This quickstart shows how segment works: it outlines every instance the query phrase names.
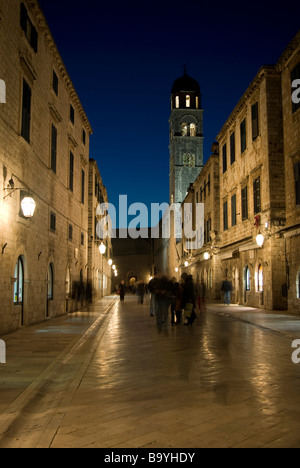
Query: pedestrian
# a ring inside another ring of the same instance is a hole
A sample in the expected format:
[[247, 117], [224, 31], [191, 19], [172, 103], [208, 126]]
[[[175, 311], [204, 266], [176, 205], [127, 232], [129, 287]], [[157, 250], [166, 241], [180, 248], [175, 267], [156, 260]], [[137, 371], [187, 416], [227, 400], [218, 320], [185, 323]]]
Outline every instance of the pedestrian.
[[205, 311], [206, 291], [206, 287], [203, 276], [200, 283], [199, 279], [197, 279], [196, 286], [195, 285], [196, 300], [198, 307], [198, 308], [200, 312]]
[[152, 317], [156, 316], [157, 312], [157, 307], [155, 290], [157, 289], [159, 280], [158, 275], [159, 274], [155, 273], [153, 278], [150, 281], [148, 285], [148, 289], [151, 295], [150, 302], [150, 316]]
[[120, 297], [120, 302], [124, 302], [125, 298], [126, 291], [125, 282], [126, 281], [122, 280], [119, 286], [119, 290], [118, 290]]
[[143, 281], [141, 279], [138, 283], [137, 287], [136, 294], [138, 297], [138, 304], [143, 304], [144, 300], [145, 290], [145, 285]]
[[155, 291], [157, 306], [157, 313], [156, 317], [157, 321], [157, 325], [160, 329], [163, 324], [167, 324], [168, 319], [168, 315], [169, 309], [173, 299], [173, 287], [172, 282], [168, 280], [167, 276], [162, 276], [159, 280], [156, 287]]
[[231, 281], [226, 277], [222, 284], [221, 290], [224, 294], [224, 305], [228, 305], [229, 307], [231, 300], [231, 293], [233, 289], [233, 287]]
[[181, 323], [182, 309], [182, 304], [181, 306], [182, 298], [182, 289], [178, 281], [177, 283], [175, 278], [172, 280], [173, 284], [173, 297], [171, 307], [171, 323], [174, 327], [174, 325], [178, 325]]
[[182, 280], [182, 309], [184, 309], [185, 317], [186, 320], [185, 325], [193, 325], [196, 318], [195, 307], [196, 309], [196, 304], [195, 289], [193, 279], [191, 275], [184, 273], [181, 278]]

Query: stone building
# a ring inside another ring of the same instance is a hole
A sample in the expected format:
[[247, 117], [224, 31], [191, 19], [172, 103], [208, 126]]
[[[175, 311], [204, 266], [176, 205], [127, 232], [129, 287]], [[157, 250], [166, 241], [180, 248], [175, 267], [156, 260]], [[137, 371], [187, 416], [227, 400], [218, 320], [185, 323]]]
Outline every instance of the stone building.
[[[295, 85], [300, 86], [300, 33], [298, 33], [287, 48], [276, 65], [263, 66], [258, 73], [226, 121], [217, 138], [219, 146], [219, 181], [215, 188], [218, 193], [219, 229], [210, 224], [210, 200], [202, 195], [207, 167], [211, 166], [211, 157], [198, 178], [191, 188], [185, 202], [203, 202], [205, 206], [205, 242], [203, 248], [186, 252], [181, 258], [181, 270], [184, 270], [184, 262], [188, 262], [187, 270], [195, 275], [204, 277], [211, 299], [219, 299], [222, 280], [227, 277], [232, 281], [234, 288], [233, 301], [241, 304], [270, 309], [288, 309], [294, 313], [300, 313], [300, 217], [300, 133], [299, 116], [300, 100], [295, 92]], [[206, 249], [206, 261], [202, 256]]]
[[191, 203], [195, 206], [198, 204], [204, 204], [204, 225], [195, 224], [195, 208], [193, 211], [194, 219], [193, 230], [197, 233], [194, 239], [199, 246], [198, 248], [191, 248], [191, 240], [187, 240], [183, 231], [182, 236], [182, 240], [180, 244], [181, 256], [176, 266], [180, 272], [186, 271], [192, 274], [195, 280], [204, 281], [206, 286], [207, 294], [208, 299], [215, 299], [220, 296], [220, 292], [216, 289], [220, 281], [220, 271], [217, 264], [217, 255], [219, 242], [220, 224], [219, 197], [219, 146], [217, 142], [212, 145], [212, 153], [209, 159], [193, 185], [190, 186], [189, 192], [183, 204]]
[[[1, 186], [0, 209], [1, 216], [0, 239], [0, 334], [76, 309], [82, 297], [82, 286], [88, 279], [89, 213], [88, 209], [89, 141], [92, 129], [53, 39], [45, 18], [36, 0], [11, 0], [7, 2], [0, 0], [0, 76], [6, 86], [6, 103], [0, 103], [0, 172]], [[34, 217], [25, 217], [21, 206], [24, 198], [35, 204]]]
[[170, 137], [170, 203], [182, 203], [185, 197], [190, 184], [194, 182], [203, 166], [203, 110], [201, 107], [201, 96], [199, 84], [185, 72], [183, 76], [175, 81], [172, 87], [171, 96]]
[[285, 269], [286, 277], [286, 282], [288, 289], [288, 306], [290, 311], [300, 314], [300, 30], [280, 58], [277, 67], [281, 74], [281, 84], [283, 119], [284, 152], [285, 174], [285, 183], [286, 223], [285, 228], [282, 232], [284, 240], [283, 248], [285, 253], [285, 257], [286, 265]]
[[[104, 236], [97, 227], [98, 223], [101, 218], [101, 213], [98, 209], [99, 205], [102, 204], [108, 203], [107, 191], [103, 183], [96, 160], [90, 159], [89, 170], [89, 182], [88, 186], [89, 194], [89, 229], [88, 252], [88, 282], [92, 285], [94, 300], [111, 293], [112, 273], [111, 265], [109, 265], [112, 255], [112, 249], [111, 238], [108, 236]], [[102, 242], [104, 243], [106, 249], [103, 255], [100, 253], [99, 248]]]

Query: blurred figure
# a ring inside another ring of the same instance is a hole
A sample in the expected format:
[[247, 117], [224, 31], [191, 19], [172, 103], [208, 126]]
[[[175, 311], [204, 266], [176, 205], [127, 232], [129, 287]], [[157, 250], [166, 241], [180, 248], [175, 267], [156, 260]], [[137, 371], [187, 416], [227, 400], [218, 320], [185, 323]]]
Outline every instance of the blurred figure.
[[145, 290], [145, 285], [143, 281], [141, 279], [138, 283], [136, 291], [136, 295], [138, 296], [138, 304], [143, 304], [144, 300]]
[[224, 305], [228, 305], [229, 307], [231, 300], [231, 293], [233, 289], [233, 287], [231, 281], [226, 277], [222, 284], [221, 290], [224, 294]]
[[158, 283], [159, 281], [157, 272], [156, 274], [155, 272], [154, 276], [150, 282], [149, 281], [148, 290], [149, 290], [151, 294], [150, 305], [150, 316], [153, 317], [157, 315], [157, 307], [155, 290], [158, 288]]
[[179, 283], [180, 282], [177, 282], [175, 278], [172, 279], [173, 287], [173, 297], [171, 305], [171, 323], [174, 327], [174, 325], [178, 325], [181, 323], [182, 309], [182, 289]]
[[192, 325], [196, 319], [196, 315], [195, 311], [196, 305], [195, 289], [193, 279], [191, 275], [185, 273], [181, 276], [182, 282], [182, 307], [185, 311], [185, 325]]
[[168, 280], [167, 276], [162, 276], [159, 280], [156, 287], [155, 291], [157, 307], [157, 326], [160, 327], [164, 324], [166, 324], [168, 320], [168, 315], [169, 309], [173, 299], [173, 287], [172, 282]]
[[206, 286], [203, 278], [202, 276], [201, 281], [200, 283], [198, 278], [195, 286], [196, 298], [199, 310], [201, 311], [199, 312], [205, 311], [206, 295]]
[[126, 281], [122, 280], [119, 286], [119, 292], [120, 298], [120, 302], [124, 302], [125, 298], [126, 291], [125, 282]]

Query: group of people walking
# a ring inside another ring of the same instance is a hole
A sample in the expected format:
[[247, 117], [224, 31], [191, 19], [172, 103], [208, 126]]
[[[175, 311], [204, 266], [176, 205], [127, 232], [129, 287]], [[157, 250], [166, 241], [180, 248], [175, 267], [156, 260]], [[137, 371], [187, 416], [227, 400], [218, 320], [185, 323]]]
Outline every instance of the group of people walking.
[[[157, 325], [160, 327], [168, 321], [169, 310], [171, 310], [171, 322], [172, 326], [179, 325], [184, 319], [184, 325], [193, 325], [196, 318], [196, 308], [201, 312], [205, 310], [206, 296], [206, 286], [203, 278], [194, 283], [193, 276], [183, 272], [180, 283], [174, 278], [170, 281], [167, 276], [155, 274], [154, 278], [146, 286], [144, 282], [140, 281], [136, 284], [135, 292], [138, 297], [138, 303], [143, 305], [145, 293], [150, 292], [151, 296], [150, 303], [150, 316], [156, 317]], [[230, 305], [230, 297], [232, 289], [232, 284], [227, 278], [223, 281], [221, 290], [224, 294], [224, 304]], [[126, 289], [125, 282], [122, 280], [117, 291], [120, 296], [120, 302], [124, 301]]]
[[167, 322], [169, 309], [171, 309], [171, 322], [172, 326], [179, 325], [184, 317], [184, 325], [192, 325], [196, 318], [196, 305], [201, 311], [205, 306], [205, 294], [206, 290], [204, 282], [199, 283], [199, 280], [195, 285], [192, 276], [185, 273], [181, 277], [181, 283], [174, 278], [170, 280], [165, 276], [156, 275], [150, 282], [148, 287], [151, 294], [150, 311], [150, 315], [156, 318], [157, 324], [159, 327]]

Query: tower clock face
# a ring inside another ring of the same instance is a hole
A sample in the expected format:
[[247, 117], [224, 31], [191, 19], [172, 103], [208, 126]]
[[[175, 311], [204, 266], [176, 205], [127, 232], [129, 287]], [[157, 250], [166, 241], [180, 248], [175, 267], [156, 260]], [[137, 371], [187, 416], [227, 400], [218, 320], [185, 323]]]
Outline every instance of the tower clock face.
[[195, 166], [196, 161], [195, 160], [195, 154], [188, 153], [184, 153], [183, 158], [183, 166], [186, 167], [194, 168]]

